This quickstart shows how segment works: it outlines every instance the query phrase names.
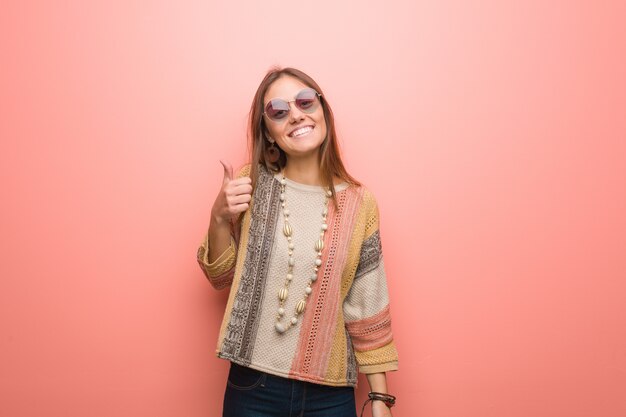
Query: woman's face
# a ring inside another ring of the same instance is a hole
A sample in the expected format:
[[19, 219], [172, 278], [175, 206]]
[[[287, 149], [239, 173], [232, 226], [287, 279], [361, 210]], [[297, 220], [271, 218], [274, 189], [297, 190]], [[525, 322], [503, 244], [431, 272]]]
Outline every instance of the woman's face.
[[272, 82], [265, 95], [263, 105], [265, 109], [269, 101], [278, 98], [289, 102], [289, 113], [285, 118], [278, 121], [273, 120], [264, 115], [265, 122], [269, 135], [284, 152], [290, 157], [299, 157], [313, 155], [317, 153], [326, 135], [327, 129], [323, 109], [318, 98], [317, 108], [311, 113], [303, 111], [295, 105], [294, 101], [298, 93], [302, 90], [309, 87], [296, 78], [289, 76], [283, 76]]

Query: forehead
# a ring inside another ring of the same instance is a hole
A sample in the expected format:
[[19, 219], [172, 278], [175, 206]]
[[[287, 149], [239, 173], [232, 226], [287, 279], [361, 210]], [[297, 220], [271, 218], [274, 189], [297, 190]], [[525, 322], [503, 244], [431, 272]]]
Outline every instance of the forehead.
[[297, 93], [308, 86], [296, 78], [289, 76], [282, 76], [272, 83], [266, 92], [264, 99], [264, 103], [267, 103], [270, 99], [281, 98], [288, 101], [295, 99]]

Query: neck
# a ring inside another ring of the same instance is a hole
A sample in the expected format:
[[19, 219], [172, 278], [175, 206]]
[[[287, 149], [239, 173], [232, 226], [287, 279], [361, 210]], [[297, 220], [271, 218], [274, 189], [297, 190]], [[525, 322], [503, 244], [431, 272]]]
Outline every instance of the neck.
[[317, 154], [315, 154], [311, 157], [301, 158], [289, 157], [284, 170], [284, 175], [288, 178], [299, 183], [310, 185], [322, 185], [321, 175]]

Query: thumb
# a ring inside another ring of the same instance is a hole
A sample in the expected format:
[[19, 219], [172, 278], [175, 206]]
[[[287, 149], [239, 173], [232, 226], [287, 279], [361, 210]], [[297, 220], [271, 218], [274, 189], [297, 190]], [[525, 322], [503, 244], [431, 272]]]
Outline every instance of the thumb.
[[225, 183], [233, 179], [233, 169], [232, 165], [228, 162], [223, 162], [225, 161], [220, 160], [220, 162], [223, 166], [224, 170], [224, 174], [223, 183]]

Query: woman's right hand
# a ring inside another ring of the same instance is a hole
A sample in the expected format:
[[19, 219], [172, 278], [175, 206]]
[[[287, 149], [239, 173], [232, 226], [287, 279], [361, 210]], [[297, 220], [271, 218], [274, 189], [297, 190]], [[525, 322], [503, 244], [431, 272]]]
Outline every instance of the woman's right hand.
[[249, 177], [234, 178], [232, 164], [219, 160], [224, 169], [224, 175], [221, 189], [213, 205], [211, 212], [212, 218], [219, 224], [228, 223], [232, 222], [238, 218], [240, 214], [248, 209], [251, 198], [252, 191], [251, 178]]

